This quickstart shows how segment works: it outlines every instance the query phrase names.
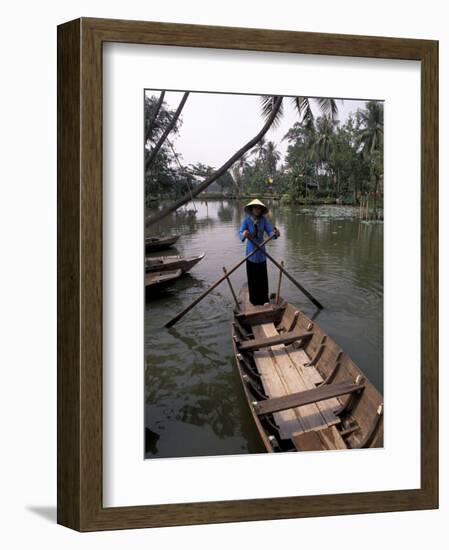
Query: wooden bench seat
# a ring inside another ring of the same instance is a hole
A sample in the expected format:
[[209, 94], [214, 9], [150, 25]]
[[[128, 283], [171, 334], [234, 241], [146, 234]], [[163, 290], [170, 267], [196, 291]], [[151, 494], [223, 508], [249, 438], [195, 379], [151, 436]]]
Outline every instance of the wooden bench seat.
[[279, 397], [274, 397], [254, 404], [254, 408], [258, 415], [268, 414], [306, 405], [349, 394], [363, 390], [365, 384], [345, 383], [335, 384], [326, 385], [316, 388], [299, 392], [293, 393]]
[[237, 342], [238, 351], [252, 351], [264, 348], [281, 345], [281, 344], [286, 345], [299, 341], [303, 341], [312, 337], [313, 333], [309, 332], [297, 333], [299, 332], [289, 332], [281, 334], [281, 335], [277, 333], [273, 336], [261, 338], [255, 338], [254, 340], [242, 341]]
[[270, 323], [278, 324], [281, 320], [286, 306], [266, 305], [267, 306], [252, 306], [254, 309], [241, 311], [234, 316], [244, 325], [248, 325], [250, 326], [255, 324]]

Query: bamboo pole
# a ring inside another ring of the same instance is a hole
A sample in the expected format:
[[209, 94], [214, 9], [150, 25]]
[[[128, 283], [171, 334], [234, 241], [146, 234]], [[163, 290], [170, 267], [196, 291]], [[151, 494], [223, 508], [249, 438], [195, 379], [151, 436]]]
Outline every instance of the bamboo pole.
[[170, 328], [175, 324], [189, 311], [194, 307], [213, 290], [222, 282], [233, 272], [239, 267], [250, 257], [258, 251], [263, 246], [269, 242], [275, 236], [274, 234], [267, 238], [264, 242], [259, 245], [256, 244], [256, 249], [251, 252], [247, 255], [222, 277], [214, 283], [204, 292], [188, 306], [182, 311], [167, 323], [165, 325], [166, 328]]

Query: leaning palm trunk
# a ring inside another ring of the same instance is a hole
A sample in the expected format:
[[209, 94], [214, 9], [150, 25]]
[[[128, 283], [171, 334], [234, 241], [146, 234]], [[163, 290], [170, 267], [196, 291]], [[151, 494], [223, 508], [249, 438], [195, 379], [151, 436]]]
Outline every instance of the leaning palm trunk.
[[146, 226], [150, 226], [159, 221], [185, 204], [204, 190], [221, 176], [238, 160], [250, 149], [260, 141], [270, 128], [282, 103], [283, 96], [277, 97], [270, 115], [260, 132], [240, 149], [221, 166], [218, 170], [208, 177], [190, 193], [187, 194], [171, 205], [154, 214], [146, 219]]
[[147, 142], [150, 137], [152, 128], [161, 108], [165, 94], [165, 91], [162, 91], [159, 98], [156, 108], [151, 119], [148, 124], [145, 136], [145, 142]]
[[145, 163], [145, 171], [147, 171], [162, 146], [170, 133], [174, 127], [180, 115], [189, 94], [189, 92], [185, 92], [183, 97], [170, 123], [155, 146], [151, 151]]

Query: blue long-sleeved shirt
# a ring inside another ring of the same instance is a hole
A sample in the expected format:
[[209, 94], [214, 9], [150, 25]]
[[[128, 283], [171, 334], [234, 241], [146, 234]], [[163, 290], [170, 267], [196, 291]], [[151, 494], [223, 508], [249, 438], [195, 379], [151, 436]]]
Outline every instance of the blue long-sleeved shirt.
[[[263, 216], [260, 217], [258, 223], [258, 234], [255, 238], [255, 225], [252, 216], [246, 216], [242, 223], [239, 231], [240, 239], [243, 239], [243, 230], [248, 230], [253, 240], [259, 244], [263, 243], [265, 231], [269, 237], [273, 234], [273, 228], [267, 219]], [[266, 248], [262, 246], [262, 249], [258, 250], [247, 261], [258, 263], [266, 261], [266, 256], [262, 251]], [[256, 248], [249, 239], [246, 239], [246, 256]]]

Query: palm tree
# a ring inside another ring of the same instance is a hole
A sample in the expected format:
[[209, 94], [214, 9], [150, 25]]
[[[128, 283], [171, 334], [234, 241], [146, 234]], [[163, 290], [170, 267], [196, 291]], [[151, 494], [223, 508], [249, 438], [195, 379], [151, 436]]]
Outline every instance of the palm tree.
[[225, 173], [228, 169], [248, 151], [258, 143], [264, 136], [273, 123], [282, 104], [283, 96], [275, 96], [271, 98], [272, 106], [271, 111], [261, 130], [250, 140], [225, 162], [221, 167], [217, 169], [215, 173], [208, 177], [193, 190], [191, 194], [188, 193], [171, 205], [160, 210], [146, 219], [146, 226], [152, 225], [176, 210], [188, 202], [208, 187], [212, 183]]
[[[192, 198], [200, 193], [221, 176], [237, 161], [248, 151], [261, 141], [270, 128], [278, 125], [283, 115], [283, 96], [261, 96], [262, 115], [265, 121], [262, 129], [233, 155], [212, 175], [208, 177], [199, 185], [193, 190], [192, 194], [187, 194], [171, 205], [150, 216], [146, 220], [146, 225], [149, 226], [157, 222], [191, 200]], [[294, 105], [297, 110], [301, 120], [306, 126], [312, 124], [314, 120], [310, 99], [302, 96], [291, 98]], [[335, 100], [330, 98], [315, 98], [322, 113], [335, 118], [338, 111]]]
[[[186, 102], [190, 92], [185, 92], [181, 101], [175, 113], [167, 127], [158, 141], [151, 151], [147, 158], [145, 162], [145, 171], [147, 171], [153, 162], [158, 152], [164, 143], [170, 133], [175, 126], [178, 120], [182, 110]], [[151, 130], [151, 126], [147, 130], [146, 134]], [[156, 117], [153, 118], [153, 124]]]
[[276, 148], [275, 142], [268, 141], [266, 145], [266, 156], [265, 161], [266, 167], [270, 176], [272, 177], [275, 175], [277, 167], [277, 162], [280, 160], [281, 156], [280, 152]]
[[[314, 126], [315, 118], [312, 109], [311, 98], [300, 96], [290, 97], [294, 107], [297, 111], [302, 125], [309, 129], [310, 129]], [[320, 112], [325, 116], [329, 116], [331, 120], [335, 121], [338, 113], [338, 107], [335, 99], [329, 98], [312, 98], [319, 108]], [[265, 119], [270, 115], [273, 109], [273, 104], [270, 96], [261, 96], [262, 112]], [[284, 114], [283, 105], [281, 105], [273, 121], [273, 127], [278, 126]]]
[[365, 108], [366, 109], [358, 111], [361, 128], [358, 137], [363, 158], [369, 162], [371, 178], [374, 178], [374, 218], [377, 219], [377, 197], [380, 177], [383, 175], [383, 118], [383, 103], [375, 101], [368, 101]]
[[[312, 162], [317, 160], [317, 153], [313, 145], [316, 139], [316, 123], [312, 108], [312, 103], [316, 104], [320, 112], [331, 121], [335, 123], [338, 113], [337, 100], [330, 98], [310, 98], [303, 96], [296, 96], [290, 98], [293, 105], [298, 113], [300, 121], [299, 131], [309, 146], [309, 157]], [[270, 105], [263, 96], [262, 101], [262, 111], [265, 116], [270, 112]], [[274, 121], [274, 125], [280, 124], [283, 114], [282, 105]], [[315, 161], [315, 178], [318, 183], [317, 172], [317, 164]], [[288, 136], [288, 132], [284, 138]]]
[[370, 155], [376, 150], [381, 150], [383, 146], [383, 105], [381, 102], [373, 101], [369, 101], [366, 105], [365, 109], [359, 111], [360, 119], [360, 123], [362, 127], [359, 134], [359, 140], [362, 146], [362, 152], [366, 155]]
[[250, 154], [254, 156], [256, 158], [256, 162], [262, 163], [262, 165], [265, 161], [267, 153], [266, 147], [267, 143], [265, 138], [263, 137], [256, 145], [253, 149]]
[[234, 182], [237, 192], [240, 193], [240, 185], [244, 170], [249, 167], [248, 154], [243, 154], [241, 158], [237, 160], [231, 168], [230, 172]]
[[313, 145], [313, 149], [315, 154], [315, 158], [319, 163], [324, 164], [329, 171], [331, 158], [334, 151], [335, 146], [334, 137], [335, 139], [334, 130], [337, 122], [329, 116], [323, 116], [318, 119], [317, 124], [317, 128]]
[[155, 122], [158, 116], [160, 110], [162, 106], [165, 94], [165, 91], [162, 91], [160, 95], [154, 111], [151, 115], [149, 120], [146, 126], [145, 135], [145, 143], [149, 141], [151, 136], [151, 134], [154, 128]]

